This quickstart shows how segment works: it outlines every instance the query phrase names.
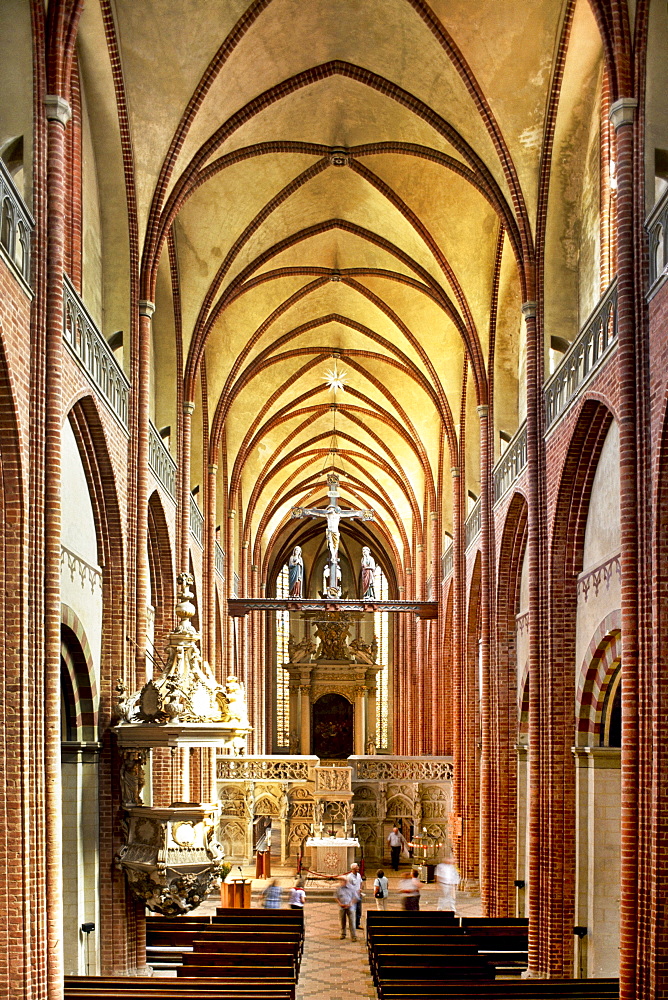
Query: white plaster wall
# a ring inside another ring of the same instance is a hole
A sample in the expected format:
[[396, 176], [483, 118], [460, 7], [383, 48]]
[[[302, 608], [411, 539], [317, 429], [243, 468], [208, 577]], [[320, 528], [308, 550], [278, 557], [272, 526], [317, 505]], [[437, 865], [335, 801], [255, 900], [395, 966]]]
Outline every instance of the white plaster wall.
[[77, 445], [70, 423], [66, 420], [62, 434], [62, 478], [61, 482], [62, 528], [61, 540], [63, 548], [74, 554], [74, 559], [64, 551], [61, 561], [61, 602], [73, 610], [83, 625], [91, 652], [97, 690], [99, 691], [99, 669], [101, 653], [102, 623], [102, 583], [101, 570], [97, 563], [97, 543], [93, 511], [87, 484]]
[[[529, 655], [529, 642], [528, 621], [524, 619], [522, 628], [516, 629], [517, 675], [517, 689], [518, 709], [521, 702], [523, 690], [524, 672]], [[526, 615], [529, 608], [529, 583], [528, 560], [528, 547], [526, 547], [522, 564], [520, 580], [519, 617]]]
[[99, 192], [95, 156], [88, 116], [85, 86], [83, 79], [81, 83], [82, 103], [82, 190], [83, 246], [82, 297], [98, 328], [103, 330], [102, 233], [101, 229]]
[[[77, 751], [64, 754], [62, 767], [63, 837], [63, 927], [64, 970], [66, 975], [96, 974], [98, 970], [99, 925], [99, 836], [97, 803], [98, 791], [97, 756], [93, 753]], [[93, 922], [97, 929], [90, 934], [88, 942], [80, 929], [82, 923]]]
[[[617, 424], [613, 422], [604, 443], [594, 480], [585, 533], [582, 576], [607, 563], [620, 552], [619, 452], [619, 436]], [[581, 583], [578, 589], [576, 637], [576, 674], [577, 678], [593, 634], [607, 615], [621, 607], [621, 581], [618, 563], [608, 567], [609, 579], [602, 579], [597, 589], [592, 580], [586, 592]]]
[[608, 977], [619, 975], [619, 925], [621, 826], [621, 784], [620, 751], [606, 749], [601, 753], [613, 755], [614, 759], [600, 766], [601, 762], [588, 768], [589, 788], [589, 831], [588, 926], [590, 930], [587, 943], [588, 977]]

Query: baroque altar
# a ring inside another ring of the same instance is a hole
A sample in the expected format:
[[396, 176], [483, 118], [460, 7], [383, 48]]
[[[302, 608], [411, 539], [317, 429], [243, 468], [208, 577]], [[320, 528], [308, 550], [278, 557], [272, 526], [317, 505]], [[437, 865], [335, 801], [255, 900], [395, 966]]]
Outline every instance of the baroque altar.
[[350, 626], [361, 614], [335, 609], [319, 611], [303, 611], [303, 617], [315, 631], [314, 638], [306, 637], [297, 643], [291, 634], [288, 647], [289, 661], [283, 665], [289, 676], [289, 697], [291, 750], [306, 755], [313, 753], [324, 759], [341, 759], [353, 754], [361, 755], [367, 752], [375, 752], [376, 736], [376, 676], [383, 666], [376, 662], [378, 645], [350, 636]]

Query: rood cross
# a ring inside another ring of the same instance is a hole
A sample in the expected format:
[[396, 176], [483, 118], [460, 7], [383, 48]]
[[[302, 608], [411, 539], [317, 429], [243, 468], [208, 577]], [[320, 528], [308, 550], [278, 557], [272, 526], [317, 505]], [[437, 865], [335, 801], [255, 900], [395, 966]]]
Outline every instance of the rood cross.
[[322, 517], [326, 519], [326, 538], [330, 554], [330, 561], [329, 590], [340, 589], [336, 586], [337, 576], [336, 569], [338, 562], [338, 554], [340, 538], [339, 525], [341, 518], [361, 518], [365, 520], [373, 520], [375, 516], [373, 510], [351, 510], [341, 508], [338, 503], [339, 497], [338, 489], [339, 479], [336, 474], [329, 474], [327, 479], [329, 503], [325, 509], [293, 507], [291, 513], [293, 518], [311, 517], [316, 518]]

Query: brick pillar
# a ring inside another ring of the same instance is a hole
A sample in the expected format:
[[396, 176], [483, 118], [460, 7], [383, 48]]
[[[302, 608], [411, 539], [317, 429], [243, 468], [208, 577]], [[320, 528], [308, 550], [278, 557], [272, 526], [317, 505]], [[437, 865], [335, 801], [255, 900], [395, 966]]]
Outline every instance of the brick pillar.
[[204, 659], [212, 663], [215, 657], [215, 547], [217, 464], [211, 462], [208, 467], [208, 474], [205, 486], [202, 589], [202, 614], [201, 618], [202, 652]]
[[649, 837], [641, 839], [643, 832], [639, 825], [641, 768], [639, 755], [641, 736], [638, 711], [641, 686], [639, 672], [638, 601], [639, 578], [638, 467], [637, 391], [635, 294], [634, 215], [633, 175], [635, 99], [623, 98], [611, 105], [610, 118], [616, 133], [617, 203], [616, 217], [618, 322], [617, 366], [619, 378], [619, 393], [621, 560], [622, 655], [623, 671], [622, 702], [621, 820], [620, 975], [620, 1000], [634, 1000], [643, 992], [637, 980], [638, 933], [640, 929], [638, 922], [638, 855], [649, 848]]
[[[452, 735], [454, 766], [453, 795], [453, 810], [455, 817], [463, 818], [465, 795], [465, 763], [463, 747], [464, 730], [462, 725], [463, 701], [463, 680], [465, 656], [465, 594], [463, 525], [460, 469], [454, 465], [451, 469], [453, 496], [453, 572], [452, 576], [453, 596], [452, 661]], [[461, 840], [453, 843], [460, 865], [462, 861], [462, 846]]]
[[180, 506], [181, 516], [177, 556], [177, 572], [189, 572], [190, 493], [190, 474], [192, 427], [192, 418], [195, 408], [195, 402], [186, 400], [183, 404], [183, 412], [180, 457]]
[[541, 501], [541, 478], [544, 474], [542, 435], [543, 414], [542, 407], [543, 347], [536, 319], [536, 302], [523, 303], [522, 310], [526, 326], [527, 360], [526, 376], [527, 386], [527, 481], [529, 592], [529, 672], [530, 694], [529, 723], [529, 815], [530, 845], [527, 865], [528, 877], [529, 952], [528, 965], [529, 974], [536, 977], [542, 974], [541, 934], [542, 896], [541, 877], [542, 872], [541, 859], [543, 829], [541, 807], [541, 755], [542, 749], [541, 708], [542, 672], [541, 668], [542, 618], [542, 597], [541, 574], [543, 567]]
[[492, 597], [491, 590], [492, 586], [490, 570], [490, 530], [492, 505], [490, 492], [490, 477], [489, 406], [480, 404], [477, 409], [480, 422], [481, 543], [481, 597], [480, 604], [481, 626], [481, 683], [480, 702], [481, 706], [480, 809], [480, 887], [483, 912], [489, 915], [494, 899], [491, 881], [491, 872], [494, 866], [492, 856], [492, 825], [493, 821], [491, 771], [491, 696], [490, 673], [491, 660], [490, 653], [490, 621]]
[[62, 390], [63, 278], [65, 254], [65, 167], [66, 127], [72, 113], [68, 102], [58, 95], [47, 95], [44, 100], [48, 125], [47, 136], [46, 343], [45, 466], [44, 568], [45, 576], [44, 599], [45, 649], [44, 685], [44, 705], [45, 835], [45, 861], [47, 916], [47, 993], [50, 1000], [60, 1000], [63, 994], [63, 963], [62, 940], [63, 912], [62, 887], [62, 824], [60, 695], [60, 632], [61, 612], [60, 589], [61, 523], [61, 430], [63, 410]]
[[135, 636], [136, 670], [135, 681], [137, 688], [144, 683], [146, 675], [147, 610], [148, 580], [149, 571], [147, 550], [148, 540], [148, 510], [149, 476], [148, 462], [149, 448], [149, 391], [151, 359], [151, 322], [155, 309], [155, 303], [142, 299], [139, 303], [139, 327], [138, 376], [133, 390], [136, 394], [137, 429], [136, 446], [137, 469], [136, 484], [136, 626]]

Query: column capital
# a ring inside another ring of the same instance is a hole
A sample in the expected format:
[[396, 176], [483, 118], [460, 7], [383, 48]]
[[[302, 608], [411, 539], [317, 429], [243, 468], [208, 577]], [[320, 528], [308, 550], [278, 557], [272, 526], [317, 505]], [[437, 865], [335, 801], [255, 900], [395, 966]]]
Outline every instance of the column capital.
[[477, 413], [480, 418], [487, 417], [489, 410], [489, 404], [482, 404], [477, 407]]
[[183, 413], [188, 416], [192, 416], [195, 411], [195, 405], [194, 401], [184, 401], [183, 406]]
[[208, 468], [209, 473], [213, 474], [214, 475], [217, 473], [218, 469], [218, 465], [215, 463], [209, 463]]
[[155, 312], [155, 303], [149, 300], [139, 300], [139, 315], [143, 317], [147, 317], [150, 319], [152, 318]]
[[611, 105], [609, 113], [609, 119], [616, 132], [624, 125], [632, 125], [634, 121], [638, 102], [636, 98], [627, 97], [625, 98], [620, 98]]
[[234, 519], [236, 515], [236, 510], [234, 509], [229, 509], [228, 514], [229, 519]]
[[452, 466], [450, 471], [453, 478], [456, 478], [460, 476], [460, 470], [457, 466]]
[[72, 110], [68, 101], [59, 95], [49, 94], [44, 96], [44, 101], [46, 117], [48, 121], [58, 121], [64, 128], [67, 124], [72, 116]]
[[526, 320], [530, 318], [535, 318], [537, 314], [537, 303], [534, 301], [527, 301], [522, 304], [521, 309], [522, 314], [525, 319]]

